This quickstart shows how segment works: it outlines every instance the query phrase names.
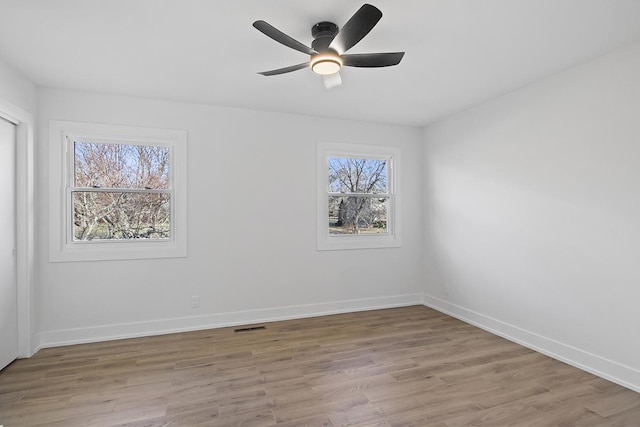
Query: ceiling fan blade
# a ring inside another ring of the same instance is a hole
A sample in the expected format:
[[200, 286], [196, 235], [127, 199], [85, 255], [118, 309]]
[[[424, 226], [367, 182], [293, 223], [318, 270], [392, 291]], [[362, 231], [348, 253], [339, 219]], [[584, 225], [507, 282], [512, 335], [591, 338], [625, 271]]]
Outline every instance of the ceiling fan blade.
[[305, 68], [309, 67], [309, 62], [305, 62], [305, 63], [298, 64], [291, 66], [279, 69], [272, 70], [258, 73], [264, 76], [270, 76], [282, 74], [291, 72]]
[[341, 55], [356, 44], [365, 36], [366, 36], [382, 17], [382, 12], [375, 7], [369, 4], [364, 4], [344, 25], [329, 45], [329, 47], [337, 52]]
[[253, 26], [264, 34], [278, 42], [286, 46], [306, 54], [311, 55], [318, 53], [313, 49], [305, 45], [282, 32], [266, 22], [261, 20], [253, 22]]
[[342, 80], [341, 76], [339, 72], [329, 75], [324, 75], [323, 78], [323, 82], [326, 89], [328, 90], [341, 85], [342, 84]]
[[379, 53], [357, 54], [347, 54], [341, 56], [344, 66], [361, 67], [383, 67], [396, 65], [400, 62], [404, 55], [404, 52], [395, 52], [391, 53]]

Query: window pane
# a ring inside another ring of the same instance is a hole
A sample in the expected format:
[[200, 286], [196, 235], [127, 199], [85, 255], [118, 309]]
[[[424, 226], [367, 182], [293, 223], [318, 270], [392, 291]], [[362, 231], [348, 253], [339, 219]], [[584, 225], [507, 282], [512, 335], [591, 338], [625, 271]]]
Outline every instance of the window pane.
[[164, 193], [134, 193], [112, 192], [72, 192], [73, 204], [74, 240], [107, 240], [130, 239], [165, 239], [171, 236], [170, 223], [170, 194]]
[[388, 216], [388, 208], [389, 202], [388, 198], [348, 196], [329, 196], [329, 234], [373, 234], [388, 233], [388, 228], [387, 222]]
[[74, 141], [74, 186], [79, 187], [154, 189], [169, 189], [169, 169], [170, 165], [169, 148], [156, 146], [113, 144]]
[[375, 194], [388, 193], [387, 188], [387, 160], [371, 159], [341, 157], [328, 157], [328, 176], [329, 192], [334, 193], [362, 193]]

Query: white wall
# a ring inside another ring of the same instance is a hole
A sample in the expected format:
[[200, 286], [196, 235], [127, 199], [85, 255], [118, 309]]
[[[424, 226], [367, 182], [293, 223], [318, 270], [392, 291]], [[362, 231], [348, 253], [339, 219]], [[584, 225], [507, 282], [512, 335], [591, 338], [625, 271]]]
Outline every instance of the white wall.
[[37, 90], [35, 85], [29, 80], [0, 59], [0, 99], [10, 103], [32, 114], [36, 111]]
[[[134, 98], [44, 89], [39, 91], [39, 121], [37, 194], [39, 242], [37, 271], [39, 287], [41, 343], [46, 346], [77, 341], [89, 341], [119, 336], [159, 333], [164, 331], [234, 324], [292, 316], [302, 317], [321, 313], [420, 303], [421, 288], [420, 184], [421, 129], [403, 127]], [[48, 149], [47, 130], [51, 119], [188, 130], [189, 244], [187, 258], [173, 259], [68, 263], [49, 263], [47, 251], [48, 221]], [[392, 249], [316, 252], [316, 140], [400, 146], [403, 158], [403, 248]], [[191, 309], [191, 295], [200, 295], [201, 309]]]
[[428, 304], [481, 325], [640, 391], [640, 308], [640, 101], [640, 44], [636, 44], [427, 127], [424, 132], [425, 262], [425, 299]]

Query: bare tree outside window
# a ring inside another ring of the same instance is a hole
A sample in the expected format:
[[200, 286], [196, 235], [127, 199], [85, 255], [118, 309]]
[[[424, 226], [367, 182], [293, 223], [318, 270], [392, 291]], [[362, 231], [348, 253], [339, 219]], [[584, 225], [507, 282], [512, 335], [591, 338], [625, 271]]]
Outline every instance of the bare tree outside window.
[[136, 145], [75, 141], [73, 145], [74, 165], [73, 187], [71, 193], [71, 201], [73, 208], [73, 237], [74, 241], [91, 240], [138, 239], [165, 239], [171, 237], [171, 210], [170, 149], [162, 146]]
[[389, 194], [387, 180], [387, 160], [344, 157], [328, 157], [329, 219], [329, 234], [371, 234], [388, 233]]

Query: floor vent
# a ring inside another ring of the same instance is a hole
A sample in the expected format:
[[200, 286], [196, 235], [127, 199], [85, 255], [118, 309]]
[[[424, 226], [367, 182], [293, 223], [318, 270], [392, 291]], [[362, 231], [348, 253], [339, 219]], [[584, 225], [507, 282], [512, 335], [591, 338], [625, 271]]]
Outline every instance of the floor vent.
[[252, 331], [259, 330], [263, 330], [267, 328], [264, 326], [255, 326], [253, 327], [238, 328], [234, 330], [235, 333]]

